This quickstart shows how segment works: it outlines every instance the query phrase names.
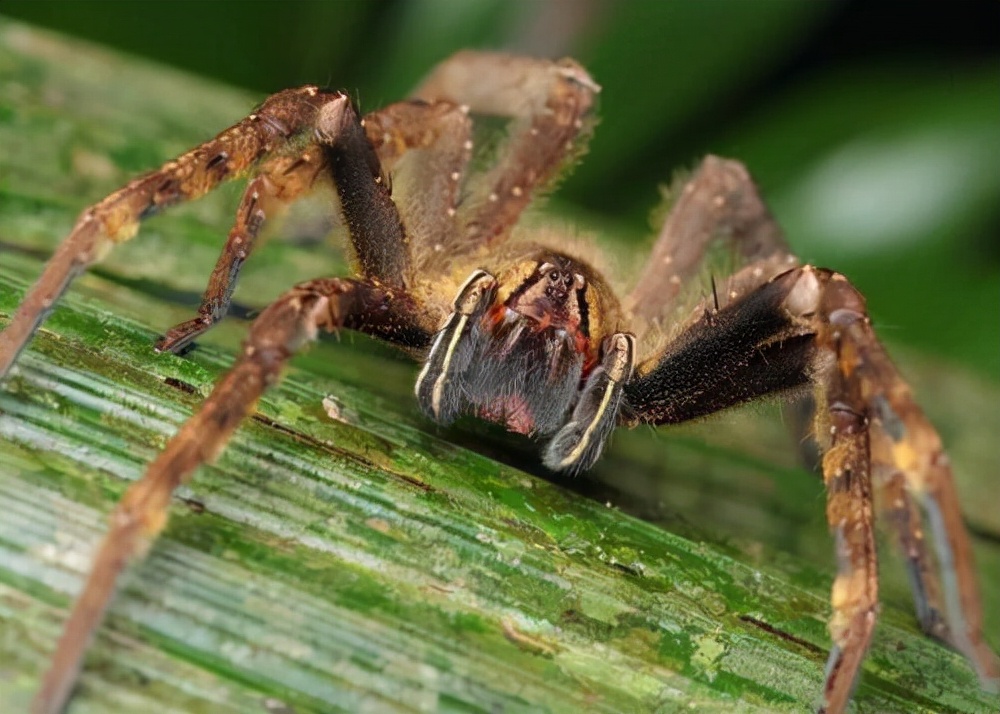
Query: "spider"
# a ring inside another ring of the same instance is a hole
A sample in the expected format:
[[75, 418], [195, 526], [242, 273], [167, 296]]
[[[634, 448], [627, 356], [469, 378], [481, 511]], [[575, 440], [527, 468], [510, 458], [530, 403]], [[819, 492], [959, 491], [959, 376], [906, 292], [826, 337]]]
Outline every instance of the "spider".
[[[278, 92], [233, 127], [85, 209], [0, 335], [0, 377], [4, 376], [73, 278], [136, 232], [142, 220], [171, 205], [202, 196], [227, 179], [250, 176], [234, 222], [195, 317], [170, 329], [156, 345], [158, 351], [179, 352], [225, 316], [240, 272], [269, 213], [320, 186], [333, 187], [353, 251], [356, 276], [318, 278], [295, 286], [257, 316], [234, 366], [121, 500], [34, 704], [36, 712], [59, 712], [67, 703], [81, 660], [127, 563], [139, 557], [165, 526], [173, 491], [219, 453], [266, 389], [276, 383], [286, 362], [321, 331], [356, 330], [377, 337], [423, 361], [414, 392], [423, 412], [441, 424], [469, 414], [544, 441], [542, 461], [551, 470], [576, 474], [594, 465], [615, 426], [676, 424], [775, 393], [812, 392], [838, 570], [832, 590], [831, 647], [820, 711], [844, 712], [874, 630], [878, 607], [873, 494], [880, 491], [883, 512], [905, 557], [921, 628], [968, 657], [986, 688], [1000, 688], [1000, 661], [984, 641], [976, 576], [947, 458], [934, 429], [927, 421], [872, 330], [863, 298], [842, 274], [800, 263], [787, 246], [743, 164], [707, 156], [679, 192], [645, 267], [621, 298], [598, 265], [548, 231], [540, 236], [517, 227], [524, 211], [582, 149], [599, 88], [578, 63], [464, 51], [439, 64], [409, 99], [361, 116], [347, 95], [310, 86]], [[720, 243], [738, 256], [741, 265], [691, 308], [681, 298], [709, 249]], [[485, 169], [473, 162], [473, 117], [494, 116], [508, 120], [508, 132]]]

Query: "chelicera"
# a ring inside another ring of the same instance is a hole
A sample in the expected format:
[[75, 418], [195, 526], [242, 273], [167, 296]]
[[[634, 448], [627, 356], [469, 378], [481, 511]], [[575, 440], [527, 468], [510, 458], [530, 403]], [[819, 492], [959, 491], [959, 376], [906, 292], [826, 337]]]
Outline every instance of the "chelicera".
[[[199, 197], [229, 178], [251, 177], [196, 317], [170, 329], [155, 348], [179, 352], [225, 315], [240, 271], [268, 214], [318, 187], [332, 188], [349, 235], [357, 274], [311, 280], [292, 288], [258, 316], [233, 367], [122, 500], [37, 698], [36, 712], [59, 711], [68, 698], [85, 649], [112, 597], [120, 571], [164, 528], [173, 491], [220, 451], [292, 355], [322, 331], [359, 330], [396, 346], [423, 362], [414, 391], [423, 411], [440, 424], [470, 414], [544, 441], [542, 460], [552, 470], [577, 473], [595, 464], [615, 426], [682, 422], [768, 395], [812, 389], [816, 410], [814, 433], [819, 443], [838, 566], [833, 592], [832, 640], [820, 709], [831, 713], [845, 710], [874, 629], [878, 607], [873, 494], [881, 491], [883, 513], [906, 559], [922, 629], [966, 655], [986, 687], [1000, 687], [1000, 663], [983, 639], [979, 590], [950, 469], [939, 440], [873, 332], [863, 298], [844, 276], [796, 260], [741, 163], [708, 156], [679, 192], [646, 265], [624, 290], [612, 285], [602, 265], [573, 251], [551, 229], [538, 233], [518, 227], [523, 212], [581, 147], [599, 88], [579, 64], [465, 51], [441, 63], [409, 99], [360, 116], [346, 94], [305, 87], [271, 95], [255, 112], [214, 138], [132, 182], [84, 211], [0, 336], [0, 377], [6, 373], [73, 278], [139, 229], [140, 221], [171, 205]], [[719, 243], [737, 257], [737, 268], [692, 306], [681, 298], [708, 250]], [[508, 132], [486, 169], [471, 170], [474, 116], [506, 117]]]

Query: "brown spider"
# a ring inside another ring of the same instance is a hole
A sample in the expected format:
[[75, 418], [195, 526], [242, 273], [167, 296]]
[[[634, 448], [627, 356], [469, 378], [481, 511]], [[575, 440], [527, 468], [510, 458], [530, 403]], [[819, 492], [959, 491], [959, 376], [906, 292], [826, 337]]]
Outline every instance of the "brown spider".
[[[240, 271], [269, 212], [321, 184], [332, 183], [353, 247], [358, 276], [315, 279], [292, 288], [256, 318], [235, 366], [122, 499], [34, 704], [37, 712], [58, 712], [67, 701], [85, 650], [114, 592], [119, 574], [164, 528], [173, 491], [217, 455], [291, 356], [323, 330], [355, 329], [377, 337], [423, 360], [415, 393], [423, 410], [441, 424], [467, 413], [546, 440], [543, 461], [552, 470], [579, 473], [594, 464], [616, 425], [679, 423], [767, 395], [813, 386], [818, 439], [838, 562], [830, 630], [834, 643], [827, 665], [822, 711], [843, 712], [874, 630], [878, 604], [872, 490], [882, 491], [885, 514], [904, 553], [921, 627], [967, 656], [986, 688], [1000, 687], [1000, 662], [983, 640], [980, 598], [949, 465], [937, 437], [873, 333], [862, 296], [838, 273], [797, 263], [742, 164], [708, 156], [680, 192], [642, 275], [620, 301], [601, 271], [579, 257], [514, 231], [522, 212], [580, 148], [598, 87], [578, 64], [466, 51], [440, 64], [410, 99], [360, 117], [347, 95], [306, 87], [273, 94], [248, 118], [84, 211], [0, 336], [1, 378], [75, 276], [137, 231], [140, 221], [165, 207], [201, 196], [228, 178], [252, 175], [196, 317], [169, 330], [155, 348], [178, 352], [225, 315]], [[730, 246], [743, 265], [680, 317], [682, 287], [717, 241]], [[492, 167], [470, 172], [473, 114], [506, 117], [511, 125]], [[924, 528], [933, 540], [935, 558], [924, 547]], [[409, 190], [392, 197], [392, 182]]]

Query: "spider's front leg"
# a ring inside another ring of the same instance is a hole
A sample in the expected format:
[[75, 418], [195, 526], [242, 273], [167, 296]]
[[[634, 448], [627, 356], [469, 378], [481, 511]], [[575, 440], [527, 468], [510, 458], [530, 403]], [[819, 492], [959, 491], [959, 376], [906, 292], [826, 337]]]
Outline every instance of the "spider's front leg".
[[[839, 274], [806, 266], [787, 271], [718, 310], [708, 309], [660, 353], [647, 358], [624, 389], [624, 422], [674, 423], [699, 417], [770, 394], [797, 390], [813, 381], [818, 405], [815, 432], [824, 450], [823, 471], [828, 493], [827, 515], [836, 545], [838, 569], [832, 592], [833, 616], [829, 625], [834, 645], [828, 661], [821, 711], [831, 714], [846, 708], [874, 629], [878, 605], [877, 557], [875, 548], [873, 491], [884, 491], [883, 506], [907, 555], [920, 623], [969, 658], [986, 689], [996, 690], [1000, 681], [1000, 662], [983, 639], [982, 609], [969, 540], [962, 522], [953, 477], [937, 435], [911, 397], [910, 392], [873, 333], [862, 296]], [[940, 572], [935, 574], [922, 544], [924, 531], [930, 534]], [[926, 513], [926, 524], [921, 519], [916, 504]]]
[[431, 337], [420, 325], [420, 309], [407, 294], [360, 280], [329, 278], [303, 283], [279, 298], [254, 321], [235, 366], [221, 379], [198, 411], [182, 426], [142, 477], [130, 486], [110, 517], [111, 525], [98, 550], [86, 582], [73, 607], [32, 708], [35, 714], [59, 713], [65, 706], [81, 666], [83, 656], [113, 597], [119, 577], [129, 563], [142, 556], [167, 523], [172, 495], [178, 486], [189, 481], [196, 468], [215, 459], [244, 418], [250, 414], [261, 395], [278, 381], [287, 359], [316, 337], [318, 330], [356, 329], [408, 348], [424, 348]]
[[[262, 393], [277, 381], [284, 363], [319, 331], [346, 328], [362, 331], [407, 349], [418, 350], [429, 345], [431, 335], [423, 309], [403, 286], [410, 260], [405, 233], [378, 159], [346, 95], [327, 95], [310, 118], [318, 160], [334, 180], [362, 276], [360, 280], [333, 278], [305, 283], [280, 298], [254, 322], [242, 353], [233, 369], [220, 381], [198, 413], [184, 425], [149, 468], [145, 476], [130, 487], [111, 517], [111, 529], [102, 544], [83, 590], [75, 604], [32, 710], [39, 713], [58, 712], [65, 705], [86, 649], [114, 593], [118, 577], [129, 562], [142, 554], [166, 524], [172, 492], [189, 478], [197, 467], [217, 456], [241, 421], [250, 413]], [[129, 190], [123, 200], [137, 201], [143, 196]]]
[[[831, 712], [845, 704], [874, 620], [875, 573], [874, 564], [874, 542], [850, 533], [853, 522], [871, 521], [871, 485], [866, 485], [870, 475], [876, 489], [883, 492], [883, 510], [891, 517], [908, 566], [918, 616], [925, 631], [945, 641], [968, 658], [985, 689], [1000, 693], [1000, 660], [984, 640], [982, 609], [971, 546], [961, 513], [952, 472], [938, 434], [915, 403], [909, 390], [873, 332], [863, 298], [843, 276], [826, 271], [804, 272], [802, 296], [815, 294], [817, 311], [803, 314], [816, 322], [818, 348], [824, 353], [818, 387], [827, 409], [817, 414], [817, 436], [822, 440], [828, 431], [830, 444], [822, 465], [830, 494], [828, 515], [837, 540], [840, 571], [833, 592], [835, 614], [830, 628], [836, 645], [828, 663], [826, 699]], [[939, 572], [935, 574], [923, 545], [924, 532], [929, 533]], [[844, 485], [855, 492], [837, 504]]]
[[[133, 238], [141, 222], [172, 205], [201, 197], [226, 180], [254, 173], [241, 199], [236, 218], [201, 301], [197, 317], [171, 328], [156, 345], [158, 351], [180, 351], [225, 315], [241, 268], [251, 251], [268, 213], [308, 192], [321, 177], [332, 176], [362, 275], [399, 288], [410, 264], [407, 237], [392, 200], [386, 171], [348, 97], [342, 93], [325, 93], [309, 86], [273, 94], [252, 114], [210, 140], [130, 183], [82, 212], [69, 236], [62, 242], [0, 336], [0, 380], [6, 374], [35, 331], [75, 277], [102, 258], [116, 244]], [[413, 120], [426, 131], [436, 129], [431, 109], [415, 110]], [[413, 139], [397, 129], [392, 135], [400, 137], [405, 152]], [[389, 166], [399, 157], [388, 155]]]

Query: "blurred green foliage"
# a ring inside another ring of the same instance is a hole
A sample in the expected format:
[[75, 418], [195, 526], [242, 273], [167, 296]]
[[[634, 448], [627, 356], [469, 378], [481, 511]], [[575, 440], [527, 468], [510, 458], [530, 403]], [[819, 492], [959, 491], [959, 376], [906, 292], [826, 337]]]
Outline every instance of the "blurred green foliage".
[[709, 151], [741, 158], [756, 176], [797, 251], [804, 259], [839, 269], [858, 283], [884, 336], [964, 364], [996, 380], [1000, 374], [1000, 133], [1000, 40], [1000, 4], [978, 2], [928, 6], [866, 1], [837, 3], [727, 0], [661, 2], [657, 0], [399, 0], [323, 2], [186, 2], [152, 3], [5, 0], [0, 11], [266, 93], [306, 81], [346, 88], [368, 109], [399, 97], [436, 61], [462, 46], [484, 47], [578, 57], [603, 86], [601, 118], [589, 155], [558, 194], [558, 202], [595, 215], [617, 240], [641, 240], [649, 235], [647, 214], [657, 201], [656, 185]]

